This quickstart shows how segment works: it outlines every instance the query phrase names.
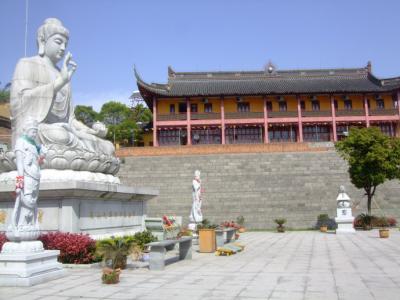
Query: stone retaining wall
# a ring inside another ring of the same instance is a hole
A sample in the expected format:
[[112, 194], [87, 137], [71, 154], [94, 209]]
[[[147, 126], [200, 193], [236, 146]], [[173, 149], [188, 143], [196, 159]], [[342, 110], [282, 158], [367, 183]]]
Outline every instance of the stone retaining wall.
[[[125, 157], [119, 175], [124, 184], [159, 188], [160, 195], [148, 202], [148, 215], [154, 217], [165, 215], [174, 215], [183, 216], [183, 223], [187, 223], [191, 205], [191, 183], [195, 169], [201, 170], [204, 190], [203, 199], [203, 215], [214, 222], [221, 222], [225, 220], [235, 220], [240, 214], [245, 217], [247, 227], [255, 229], [274, 228], [274, 218], [283, 217], [288, 220], [288, 227], [297, 228], [310, 228], [315, 222], [319, 213], [328, 213], [332, 218], [336, 213], [336, 198], [339, 186], [344, 184], [353, 202], [359, 203], [354, 211], [355, 215], [365, 211], [366, 199], [362, 191], [354, 188], [349, 181], [346, 163], [332, 150], [326, 151], [300, 152], [285, 152], [189, 155], [137, 156]], [[376, 201], [378, 205], [374, 205], [373, 213], [378, 215], [382, 213], [378, 206], [389, 216], [400, 218], [400, 181], [393, 181], [377, 188]]]

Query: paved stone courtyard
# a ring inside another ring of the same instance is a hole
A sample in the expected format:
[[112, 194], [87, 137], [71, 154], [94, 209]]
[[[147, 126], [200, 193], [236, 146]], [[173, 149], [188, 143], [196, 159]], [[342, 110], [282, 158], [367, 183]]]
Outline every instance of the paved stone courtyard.
[[241, 235], [240, 241], [247, 246], [244, 252], [228, 257], [218, 257], [213, 254], [193, 253], [193, 261], [181, 261], [167, 265], [165, 271], [149, 271], [146, 267], [124, 270], [121, 276], [121, 282], [116, 285], [103, 285], [100, 280], [101, 272], [99, 268], [83, 269], [68, 269], [66, 277], [29, 288], [0, 288], [0, 299], [20, 300], [52, 299], [56, 300], [79, 299], [193, 299], [287, 299], [291, 300], [302, 299], [321, 299], [325, 300], [338, 299], [400, 299], [400, 232], [394, 228], [389, 239], [379, 239], [377, 230], [367, 232], [359, 231], [353, 235], [339, 235], [309, 231], [288, 232], [281, 234], [270, 232], [250, 232]]

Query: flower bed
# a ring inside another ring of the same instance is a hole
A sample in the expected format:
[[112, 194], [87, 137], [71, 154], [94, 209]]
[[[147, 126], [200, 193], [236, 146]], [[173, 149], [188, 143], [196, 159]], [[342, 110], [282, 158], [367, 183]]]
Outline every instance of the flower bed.
[[43, 243], [45, 250], [60, 250], [60, 254], [58, 258], [58, 262], [69, 264], [87, 264], [95, 262], [99, 260], [95, 255], [96, 246], [96, 242], [91, 238], [87, 235], [83, 234], [65, 233], [61, 232], [56, 232], [52, 233], [42, 234], [39, 238]]
[[0, 252], [1, 252], [3, 244], [7, 242], [8, 241], [6, 237], [5, 233], [0, 233]]

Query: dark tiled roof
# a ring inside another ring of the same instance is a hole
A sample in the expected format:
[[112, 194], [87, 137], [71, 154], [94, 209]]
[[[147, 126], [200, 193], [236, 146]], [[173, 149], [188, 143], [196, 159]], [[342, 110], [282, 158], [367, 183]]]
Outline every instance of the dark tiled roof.
[[216, 96], [253, 95], [332, 93], [376, 93], [394, 90], [400, 88], [400, 78], [382, 79], [378, 79], [370, 73], [368, 68], [346, 69], [291, 70], [273, 70], [242, 72], [175, 72], [169, 66], [168, 71], [168, 82], [165, 84], [149, 84], [143, 81], [135, 69], [135, 74], [140, 92], [147, 102], [151, 101], [151, 96], [172, 97]]

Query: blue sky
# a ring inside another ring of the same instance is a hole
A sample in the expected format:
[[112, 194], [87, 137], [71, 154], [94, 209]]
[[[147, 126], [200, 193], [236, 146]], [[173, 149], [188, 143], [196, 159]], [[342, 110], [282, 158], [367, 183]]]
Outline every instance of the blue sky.
[[[245, 1], [225, 0], [182, 1], [74, 0], [29, 0], [28, 41], [27, 57], [36, 55], [36, 30], [47, 17], [58, 17], [70, 31], [69, 50], [78, 64], [78, 68], [73, 78], [74, 104], [92, 105], [98, 110], [103, 103], [112, 100], [129, 103], [128, 97], [137, 88], [133, 72], [134, 63], [145, 82], [165, 82], [167, 78], [167, 68], [169, 64], [177, 71], [261, 70], [270, 59], [280, 69], [345, 68], [365, 66], [371, 59], [374, 74], [379, 77], [391, 77], [400, 76], [400, 28], [399, 21], [400, 1], [352, 1], [348, 0], [324, 1], [261, 1], [249, 0]], [[11, 80], [15, 65], [19, 58], [24, 56], [25, 0], [0, 0], [0, 35], [2, 39], [0, 50], [0, 80], [3, 85]]]

